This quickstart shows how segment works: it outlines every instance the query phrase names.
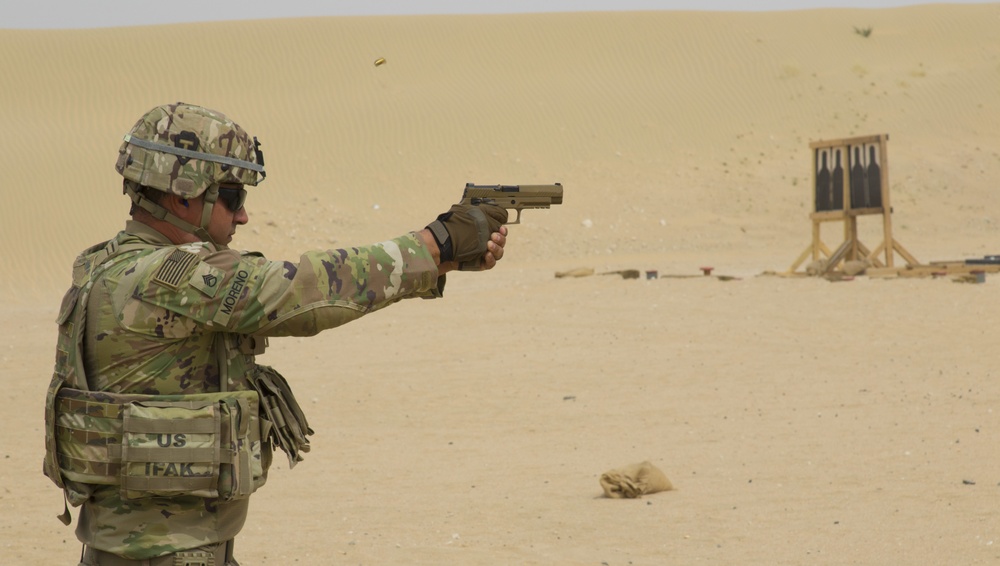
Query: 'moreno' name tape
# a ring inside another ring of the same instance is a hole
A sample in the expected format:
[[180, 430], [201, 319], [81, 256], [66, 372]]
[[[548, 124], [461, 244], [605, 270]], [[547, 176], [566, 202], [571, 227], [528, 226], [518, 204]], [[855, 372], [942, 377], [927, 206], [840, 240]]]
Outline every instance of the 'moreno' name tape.
[[243, 291], [247, 284], [251, 279], [253, 270], [241, 265], [240, 265], [226, 293], [223, 295], [221, 304], [213, 319], [213, 323], [223, 326], [227, 325], [231, 317]]

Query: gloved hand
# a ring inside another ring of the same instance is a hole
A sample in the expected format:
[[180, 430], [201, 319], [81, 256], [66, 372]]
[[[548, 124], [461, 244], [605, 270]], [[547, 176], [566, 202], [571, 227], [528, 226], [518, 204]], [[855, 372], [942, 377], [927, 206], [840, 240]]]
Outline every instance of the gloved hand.
[[438, 216], [436, 220], [427, 226], [439, 246], [441, 261], [458, 261], [460, 270], [473, 271], [481, 269], [484, 257], [488, 250], [487, 245], [493, 232], [498, 232], [508, 217], [506, 209], [492, 204], [469, 205], [455, 204], [449, 211]]

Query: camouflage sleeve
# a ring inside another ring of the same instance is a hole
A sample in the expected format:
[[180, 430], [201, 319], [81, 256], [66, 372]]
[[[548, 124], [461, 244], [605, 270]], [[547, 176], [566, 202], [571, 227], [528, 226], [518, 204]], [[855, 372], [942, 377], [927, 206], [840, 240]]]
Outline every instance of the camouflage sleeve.
[[415, 232], [404, 236], [369, 246], [346, 249], [305, 252], [297, 262], [271, 261], [257, 254], [241, 254], [232, 250], [214, 251], [202, 244], [188, 244], [159, 254], [137, 270], [142, 276], [130, 286], [134, 298], [184, 316], [207, 329], [266, 336], [308, 336], [353, 320], [405, 298], [418, 297], [440, 297], [443, 280], [439, 282], [438, 269], [429, 251]]

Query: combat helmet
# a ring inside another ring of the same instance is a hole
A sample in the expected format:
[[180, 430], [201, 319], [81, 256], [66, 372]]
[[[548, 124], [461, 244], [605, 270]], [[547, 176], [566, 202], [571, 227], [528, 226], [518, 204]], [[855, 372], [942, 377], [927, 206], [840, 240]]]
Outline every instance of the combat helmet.
[[[124, 192], [129, 195], [135, 205], [168, 222], [207, 241], [212, 241], [207, 231], [212, 209], [218, 197], [219, 184], [234, 183], [255, 186], [265, 178], [264, 161], [259, 142], [222, 113], [195, 105], [179, 102], [154, 108], [141, 117], [125, 136], [119, 151], [116, 169], [124, 178]], [[184, 221], [143, 195], [140, 186], [189, 199], [204, 195], [205, 204], [200, 226], [195, 226]]]

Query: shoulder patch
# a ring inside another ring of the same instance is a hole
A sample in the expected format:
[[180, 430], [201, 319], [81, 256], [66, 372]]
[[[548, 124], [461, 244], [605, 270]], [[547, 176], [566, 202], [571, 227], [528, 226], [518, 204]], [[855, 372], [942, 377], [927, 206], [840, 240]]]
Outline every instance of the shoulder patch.
[[181, 249], [176, 249], [165, 259], [154, 275], [153, 281], [161, 285], [177, 290], [181, 282], [187, 279], [186, 277], [193, 266], [200, 262], [198, 255], [189, 252]]
[[201, 262], [195, 269], [189, 281], [190, 285], [204, 294], [209, 297], [214, 298], [219, 290], [225, 274], [222, 270], [214, 267], [207, 263]]

